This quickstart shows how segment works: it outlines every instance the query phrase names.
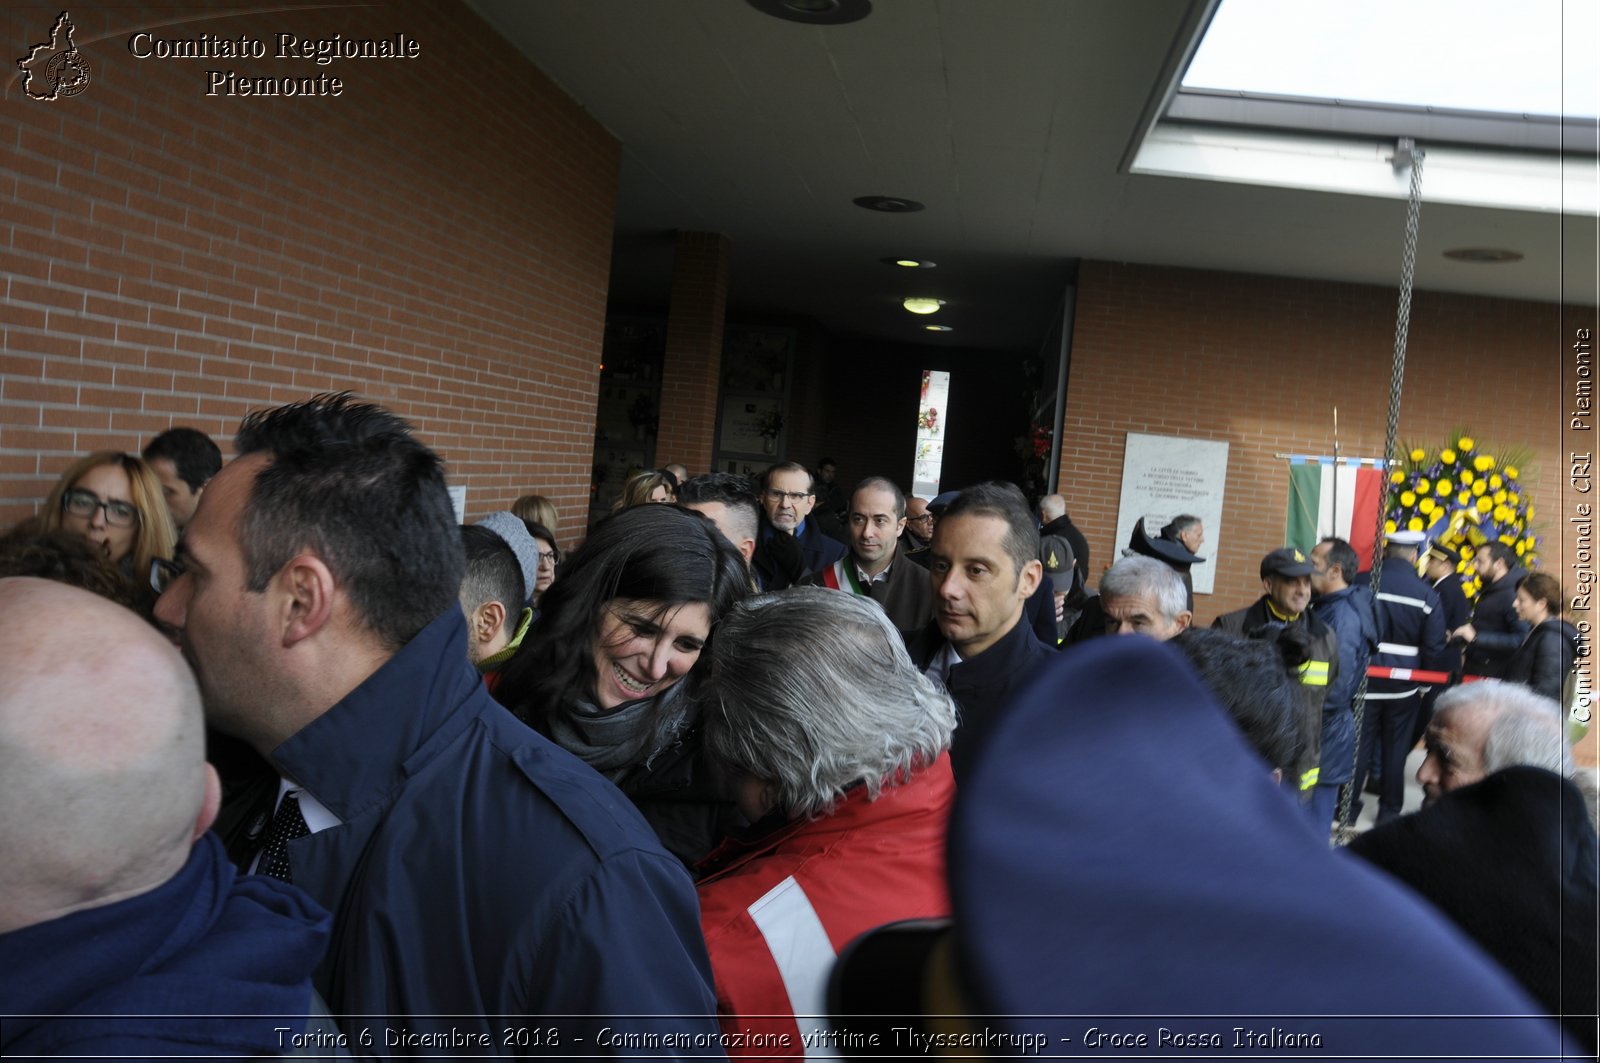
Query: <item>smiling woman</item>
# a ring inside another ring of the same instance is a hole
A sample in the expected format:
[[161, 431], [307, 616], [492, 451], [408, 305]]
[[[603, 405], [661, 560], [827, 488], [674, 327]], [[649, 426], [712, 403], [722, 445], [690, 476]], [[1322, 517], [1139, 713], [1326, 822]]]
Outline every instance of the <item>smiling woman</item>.
[[670, 851], [691, 865], [709, 850], [729, 823], [731, 808], [703, 769], [698, 715], [681, 689], [723, 615], [751, 589], [743, 558], [707, 518], [671, 505], [640, 505], [619, 511], [597, 524], [584, 544], [562, 562], [561, 573], [540, 600], [541, 615], [516, 656], [505, 667], [495, 695], [519, 717], [612, 780], [635, 802]]

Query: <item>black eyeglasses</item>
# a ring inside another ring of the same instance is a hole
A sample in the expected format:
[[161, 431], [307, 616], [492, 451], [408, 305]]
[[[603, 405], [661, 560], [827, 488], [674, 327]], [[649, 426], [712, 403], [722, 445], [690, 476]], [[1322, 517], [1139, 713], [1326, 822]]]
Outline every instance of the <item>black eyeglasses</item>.
[[933, 521], [934, 515], [930, 513], [925, 513], [919, 516], [906, 517], [908, 523], [919, 523], [925, 521]]
[[151, 561], [149, 576], [149, 581], [152, 588], [158, 595], [162, 594], [180, 577], [186, 573], [186, 567], [181, 562], [162, 558], [156, 558]]
[[547, 564], [553, 567], [557, 567], [560, 562], [559, 554], [553, 551], [549, 551], [539, 550], [537, 557], [537, 564], [541, 566]]
[[65, 513], [85, 519], [92, 519], [97, 510], [104, 510], [107, 525], [118, 527], [132, 527], [139, 523], [138, 509], [131, 503], [118, 500], [103, 501], [91, 491], [75, 488], [66, 491], [62, 497], [62, 508]]

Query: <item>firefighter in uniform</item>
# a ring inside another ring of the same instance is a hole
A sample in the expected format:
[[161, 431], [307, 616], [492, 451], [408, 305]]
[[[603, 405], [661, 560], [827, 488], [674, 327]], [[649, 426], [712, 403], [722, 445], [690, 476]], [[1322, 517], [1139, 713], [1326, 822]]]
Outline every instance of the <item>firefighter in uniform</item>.
[[[1444, 611], [1438, 592], [1416, 573], [1417, 556], [1426, 539], [1422, 532], [1400, 531], [1385, 535], [1385, 556], [1381, 566], [1377, 601], [1380, 641], [1371, 659], [1371, 666], [1415, 670], [1434, 670], [1445, 662], [1446, 638]], [[1412, 679], [1372, 678], [1369, 683], [1363, 715], [1355, 777], [1352, 783], [1356, 795], [1362, 792], [1375, 742], [1382, 749], [1383, 769], [1377, 819], [1380, 824], [1402, 813], [1407, 757], [1414, 743], [1415, 721], [1420, 710], [1423, 688]], [[1352, 801], [1351, 820], [1359, 805]]]
[[1252, 606], [1217, 617], [1212, 626], [1249, 637], [1270, 636], [1275, 629], [1301, 628], [1308, 637], [1308, 658], [1297, 668], [1304, 698], [1299, 724], [1302, 752], [1295, 766], [1294, 782], [1302, 802], [1308, 802], [1319, 777], [1322, 711], [1328, 687], [1337, 675], [1337, 639], [1332, 629], [1315, 617], [1309, 608], [1312, 590], [1310, 577], [1314, 567], [1309, 559], [1298, 549], [1287, 547], [1267, 553], [1259, 568], [1265, 593]]

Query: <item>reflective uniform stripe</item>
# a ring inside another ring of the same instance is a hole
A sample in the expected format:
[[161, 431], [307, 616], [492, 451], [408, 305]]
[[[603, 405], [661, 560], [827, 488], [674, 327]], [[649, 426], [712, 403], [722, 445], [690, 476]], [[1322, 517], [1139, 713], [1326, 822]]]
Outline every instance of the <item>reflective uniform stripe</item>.
[[[803, 1044], [813, 1045], [805, 1050], [808, 1056], [837, 1056], [837, 1050], [824, 1047], [829, 1029], [825, 995], [828, 976], [837, 957], [827, 933], [803, 889], [791, 875], [749, 906], [747, 911], [762, 934], [783, 982]], [[820, 1035], [806, 1038], [813, 1031]]]
[[1304, 772], [1300, 778], [1299, 790], [1307, 790], [1316, 786], [1319, 780], [1320, 772], [1320, 767], [1315, 767]]
[[1329, 675], [1330, 667], [1329, 662], [1311, 660], [1303, 663], [1299, 668], [1300, 680], [1303, 685], [1318, 686], [1327, 686], [1329, 682]]
[[1418, 647], [1386, 642], [1380, 642], [1377, 647], [1377, 652], [1381, 654], [1389, 654], [1414, 657], [1419, 655]]
[[1425, 600], [1386, 592], [1379, 592], [1376, 596], [1377, 600], [1397, 603], [1420, 609], [1426, 614], [1431, 614], [1433, 608], [1427, 604]]

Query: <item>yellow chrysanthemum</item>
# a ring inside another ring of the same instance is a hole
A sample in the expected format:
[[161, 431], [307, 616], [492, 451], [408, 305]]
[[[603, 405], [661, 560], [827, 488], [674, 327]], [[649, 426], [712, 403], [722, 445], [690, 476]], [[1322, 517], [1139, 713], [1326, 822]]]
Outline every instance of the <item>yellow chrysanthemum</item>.
[[1422, 448], [1412, 449], [1409, 455], [1410, 460], [1414, 463], [1420, 463], [1425, 460], [1426, 454]]
[[1401, 505], [1408, 508], [1416, 504], [1416, 495], [1410, 491], [1403, 491], [1400, 496]]
[[1408, 530], [1415, 532], [1423, 531], [1425, 526], [1423, 521], [1418, 517], [1413, 517], [1408, 522]]
[[1493, 507], [1493, 501], [1486, 497], [1479, 497], [1476, 504], [1477, 510], [1483, 513], [1487, 513], [1491, 511]]
[[1449, 480], [1442, 479], [1438, 481], [1436, 489], [1437, 493], [1440, 497], [1447, 497], [1455, 489]]
[[1466, 506], [1470, 504], [1472, 496], [1470, 490], [1462, 490], [1457, 496], [1457, 501], [1459, 505]]
[[1519, 473], [1517, 468], [1511, 464], [1504, 467], [1504, 474], [1510, 479], [1514, 480], [1518, 478]]
[[1505, 521], [1509, 519], [1510, 513], [1504, 505], [1496, 505], [1493, 510], [1493, 518], [1497, 521]]
[[1534, 507], [1530, 505], [1527, 509], [1526, 514], [1526, 519], [1530, 522], [1532, 522], [1535, 516]]
[[1516, 507], [1520, 505], [1520, 496], [1515, 492], [1507, 492], [1505, 500], [1509, 506]]
[[1465, 452], [1471, 451], [1475, 446], [1475, 442], [1471, 437], [1463, 436], [1458, 441], [1458, 447], [1460, 451]]
[[1431, 488], [1431, 481], [1424, 477], [1418, 479], [1415, 490], [1420, 494], [1427, 494]]
[[1458, 478], [1461, 483], [1465, 484], [1469, 484], [1474, 480], [1474, 475], [1471, 470], [1463, 468], [1458, 473]]
[[1491, 489], [1499, 490], [1504, 484], [1504, 482], [1499, 474], [1494, 474], [1489, 477], [1489, 485]]
[[1519, 557], [1526, 554], [1529, 545], [1523, 540], [1518, 540], [1515, 544], [1515, 549]]
[[1484, 496], [1487, 492], [1487, 484], [1481, 479], [1474, 482], [1471, 486], [1472, 493], [1476, 496]]
[[1514, 534], [1507, 532], [1498, 536], [1499, 541], [1507, 545], [1512, 545], [1516, 541], [1516, 537]]
[[1424, 515], [1432, 515], [1438, 507], [1432, 498], [1425, 498], [1420, 501], [1419, 508]]
[[1457, 457], [1456, 452], [1446, 447], [1440, 454], [1440, 462], [1448, 466], [1455, 463]]
[[1489, 455], [1479, 455], [1473, 462], [1474, 468], [1481, 472], [1485, 472], [1495, 467], [1495, 459]]
[[1385, 534], [1393, 534], [1397, 529], [1397, 523], [1391, 519], [1385, 521]]
[[1406, 478], [1404, 472], [1395, 469], [1390, 475], [1390, 482], [1393, 484], [1398, 485], [1404, 482]]
[[1508, 500], [1508, 493], [1503, 489], [1493, 493], [1494, 500], [1498, 504], [1505, 504]]

